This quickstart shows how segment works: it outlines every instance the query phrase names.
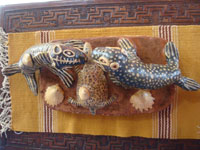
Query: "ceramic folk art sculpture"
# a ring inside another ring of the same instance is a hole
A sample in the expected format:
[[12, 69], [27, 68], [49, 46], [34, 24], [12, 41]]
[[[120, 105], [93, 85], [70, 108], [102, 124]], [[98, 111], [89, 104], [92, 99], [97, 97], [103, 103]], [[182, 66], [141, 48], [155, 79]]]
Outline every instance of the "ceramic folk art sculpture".
[[[40, 68], [40, 94], [47, 105], [53, 109], [67, 112], [76, 113], [95, 114], [97, 109], [97, 114], [109, 116], [110, 115], [118, 116], [121, 115], [130, 115], [138, 113], [149, 113], [161, 110], [168, 106], [171, 102], [175, 93], [174, 85], [166, 86], [174, 83], [187, 90], [197, 90], [200, 86], [194, 80], [181, 76], [178, 66], [178, 52], [174, 44], [170, 42], [166, 44], [165, 40], [159, 38], [141, 37], [128, 37], [128, 39], [119, 39], [119, 37], [107, 37], [103, 38], [95, 38], [78, 40], [56, 41], [50, 43], [34, 46], [27, 50], [21, 57], [18, 63], [9, 66], [3, 69], [3, 73], [8, 76], [17, 73], [22, 73], [26, 78], [29, 86], [34, 93], [37, 94], [37, 83], [35, 79], [35, 71]], [[67, 69], [78, 66], [80, 70], [76, 72]], [[159, 89], [157, 90], [140, 90], [138, 91], [134, 88], [149, 89]], [[65, 88], [69, 87], [73, 84], [73, 80], [78, 80], [75, 83], [73, 88]], [[138, 51], [136, 54], [136, 49], [129, 40], [133, 42], [137, 47]], [[165, 57], [163, 54], [163, 47], [165, 47]], [[152, 62], [152, 64], [146, 64], [143, 62]], [[165, 63], [167, 59], [167, 65], [159, 65]], [[83, 66], [83, 69], [80, 69], [79, 65]], [[78, 106], [82, 107], [74, 107], [73, 105]], [[136, 55], [139, 54], [140, 58]], [[146, 44], [143, 44], [145, 40]], [[104, 72], [105, 70], [108, 74]], [[131, 88], [127, 90], [126, 88]]]
[[18, 63], [13, 64], [3, 69], [3, 74], [7, 76], [10, 76], [17, 73], [22, 73], [25, 77], [27, 81], [29, 87], [34, 94], [37, 95], [38, 89], [37, 83], [35, 77], [35, 71], [41, 68], [41, 67], [45, 67], [49, 69], [52, 73], [56, 74], [67, 87], [71, 87], [72, 84], [74, 79], [73, 78], [66, 70], [76, 65], [83, 64], [84, 64], [87, 58], [83, 52], [79, 47], [84, 47], [84, 42], [75, 40], [72, 40], [65, 43], [59, 43], [61, 42], [53, 43], [49, 43], [37, 45], [30, 48], [23, 53]]
[[54, 107], [55, 106], [56, 106], [62, 103], [64, 99], [64, 91], [60, 88], [61, 87], [57, 84], [49, 86], [48, 87], [45, 92], [44, 99], [47, 104]]
[[165, 45], [164, 52], [166, 57], [167, 63], [166, 65], [154, 64], [147, 64], [143, 63], [137, 55], [136, 50], [130, 41], [126, 38], [118, 39], [118, 43], [120, 46], [120, 48], [112, 47], [98, 47], [93, 50], [92, 55], [93, 60], [100, 65], [101, 65], [104, 70], [109, 73], [110, 76], [114, 83], [121, 85], [124, 87], [132, 88], [151, 89], [157, 89], [171, 84], [175, 84], [186, 90], [192, 91], [199, 90], [200, 86], [197, 82], [189, 78], [182, 76], [179, 67], [179, 54], [177, 49], [173, 43], [169, 42]]
[[78, 81], [77, 85], [76, 92], [77, 99], [75, 101], [73, 98], [69, 98], [68, 101], [70, 103], [75, 105], [76, 106], [81, 106], [89, 109], [92, 114], [94, 115], [96, 114], [96, 110], [104, 107], [112, 103], [116, 98], [115, 96], [108, 97], [108, 87], [107, 80], [102, 69], [98, 66], [96, 64], [88, 63], [84, 65], [83, 69], [79, 72], [78, 73]]
[[148, 111], [150, 109], [152, 109], [154, 102], [155, 98], [151, 96], [153, 95], [147, 90], [140, 90], [138, 91], [131, 96], [129, 102], [130, 100], [130, 102], [135, 109], [141, 111], [139, 112]]

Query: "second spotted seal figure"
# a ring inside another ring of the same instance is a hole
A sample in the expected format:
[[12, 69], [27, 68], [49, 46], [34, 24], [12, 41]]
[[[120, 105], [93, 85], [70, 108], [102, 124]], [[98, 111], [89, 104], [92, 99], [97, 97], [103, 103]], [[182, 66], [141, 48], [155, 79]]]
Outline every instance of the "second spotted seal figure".
[[124, 87], [129, 88], [153, 89], [157, 89], [171, 84], [175, 84], [186, 90], [192, 91], [199, 90], [200, 86], [197, 82], [192, 79], [182, 76], [179, 67], [179, 54], [177, 49], [172, 42], [168, 42], [165, 46], [164, 50], [166, 58], [167, 63], [166, 65], [156, 64], [149, 64], [143, 63], [137, 55], [136, 50], [130, 41], [126, 38], [118, 39], [118, 43], [120, 46], [120, 48], [112, 47], [98, 47], [93, 50], [92, 55], [92, 59], [97, 63], [107, 72], [108, 72], [113, 82]]

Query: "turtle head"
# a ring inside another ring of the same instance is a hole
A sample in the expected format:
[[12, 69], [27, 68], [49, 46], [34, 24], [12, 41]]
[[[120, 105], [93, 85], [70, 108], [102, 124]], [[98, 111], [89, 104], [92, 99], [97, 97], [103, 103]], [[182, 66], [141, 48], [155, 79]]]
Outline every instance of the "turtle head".
[[56, 44], [51, 48], [50, 52], [50, 56], [53, 61], [54, 66], [58, 67], [56, 68], [71, 67], [77, 65], [83, 64], [87, 61], [87, 57], [83, 51], [78, 48], [74, 47], [70, 45]]
[[100, 65], [101, 69], [102, 67], [104, 71], [109, 72], [117, 72], [126, 64], [127, 60], [127, 56], [122, 53], [120, 49], [121, 48], [113, 47], [96, 47], [92, 52], [92, 57], [93, 61]]

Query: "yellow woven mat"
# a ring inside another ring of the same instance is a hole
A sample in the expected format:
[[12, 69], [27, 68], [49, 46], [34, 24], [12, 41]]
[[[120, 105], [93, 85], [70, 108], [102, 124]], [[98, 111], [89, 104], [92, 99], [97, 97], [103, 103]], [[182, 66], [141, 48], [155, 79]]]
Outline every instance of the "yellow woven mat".
[[[12, 101], [12, 129], [17, 131], [34, 132], [56, 132], [81, 134], [104, 135], [110, 135], [126, 137], [131, 136], [170, 138], [192, 138], [196, 139], [200, 138], [200, 130], [198, 127], [200, 124], [200, 92], [187, 92], [177, 87], [178, 93], [176, 99], [167, 109], [153, 114], [135, 115], [128, 117], [106, 117], [102, 116], [80, 115], [55, 111], [50, 109], [45, 106], [39, 96], [37, 98], [33, 95], [28, 87], [24, 77], [20, 73], [10, 77], [10, 86]], [[133, 36], [138, 35], [142, 35], [165, 38], [174, 42], [178, 48], [180, 53], [180, 67], [184, 76], [191, 77], [200, 83], [200, 50], [199, 52], [200, 44], [199, 40], [200, 38], [200, 26], [149, 26], [147, 27], [127, 27], [107, 28], [85, 29], [60, 30], [56, 31], [15, 33], [9, 34], [9, 63], [11, 64], [17, 62], [24, 51], [31, 46], [43, 42], [47, 42], [54, 39], [59, 39], [96, 37], [111, 36], [129, 35]]]

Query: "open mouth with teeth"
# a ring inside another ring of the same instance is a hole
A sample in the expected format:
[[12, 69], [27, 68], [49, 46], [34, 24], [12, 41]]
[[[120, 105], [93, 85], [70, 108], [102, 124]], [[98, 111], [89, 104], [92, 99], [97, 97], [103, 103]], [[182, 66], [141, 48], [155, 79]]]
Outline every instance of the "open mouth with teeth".
[[71, 58], [67, 58], [69, 59], [61, 60], [56, 60], [61, 64], [74, 64], [72, 65], [81, 64], [83, 61], [84, 63], [84, 60]]
[[86, 58], [78, 57], [80, 58], [72, 58], [58, 59], [53, 59], [54, 62], [56, 67], [59, 68], [71, 67], [76, 65], [83, 64], [87, 61]]

